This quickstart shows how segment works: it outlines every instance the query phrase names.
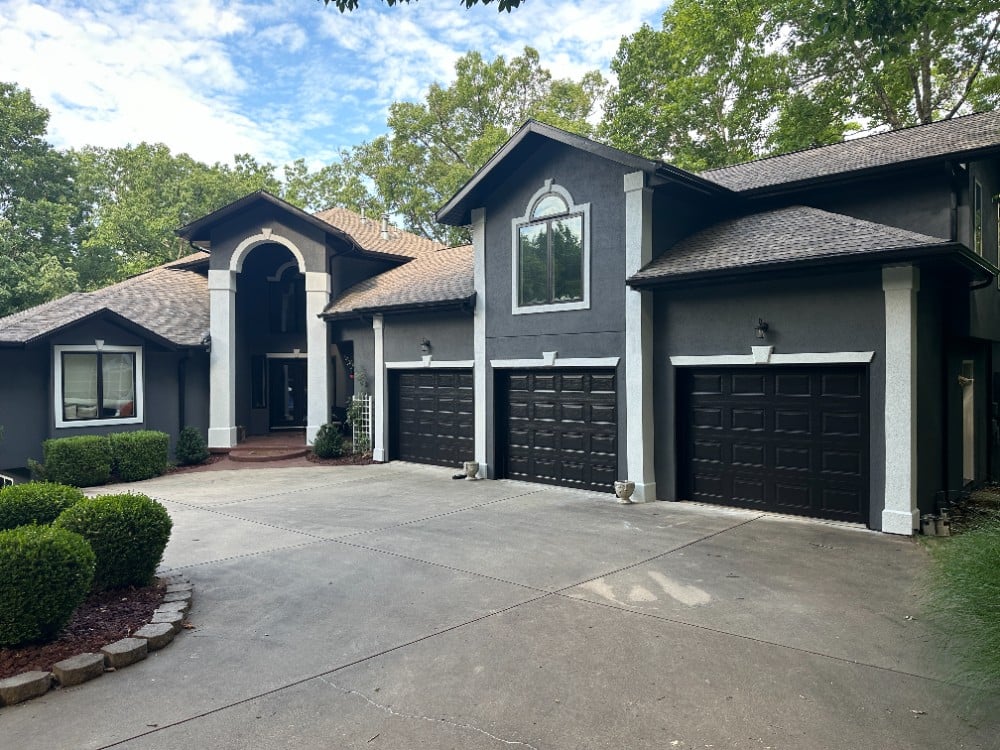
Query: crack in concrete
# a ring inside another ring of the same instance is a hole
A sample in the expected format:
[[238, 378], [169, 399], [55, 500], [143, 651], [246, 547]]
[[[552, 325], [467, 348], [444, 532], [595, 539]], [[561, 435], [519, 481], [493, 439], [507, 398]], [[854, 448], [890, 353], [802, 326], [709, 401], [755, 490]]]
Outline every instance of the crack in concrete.
[[471, 731], [482, 735], [492, 740], [508, 746], [517, 746], [527, 748], [531, 750], [540, 750], [535, 746], [526, 742], [505, 739], [472, 724], [457, 722], [442, 718], [415, 714], [409, 714], [400, 712], [387, 705], [378, 702], [358, 691], [338, 685], [321, 676], [318, 679], [325, 684], [345, 694], [359, 697], [371, 706], [392, 716], [398, 718], [412, 720], [418, 720], [442, 724], [462, 730]]

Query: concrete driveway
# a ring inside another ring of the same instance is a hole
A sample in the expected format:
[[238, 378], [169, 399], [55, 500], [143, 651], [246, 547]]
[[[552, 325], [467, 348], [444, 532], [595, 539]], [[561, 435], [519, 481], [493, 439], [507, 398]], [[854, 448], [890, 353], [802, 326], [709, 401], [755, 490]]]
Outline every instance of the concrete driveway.
[[176, 521], [162, 567], [195, 582], [194, 628], [141, 664], [0, 712], [0, 746], [14, 748], [222, 749], [227, 748], [490, 748], [736, 748], [806, 750], [814, 748], [997, 748], [998, 712], [947, 681], [948, 668], [920, 617], [915, 585], [928, 560], [918, 543], [852, 528], [686, 504], [615, 505], [613, 497], [507, 481], [453, 482], [448, 470], [394, 463], [384, 466], [265, 469], [180, 474], [130, 486], [162, 500]]

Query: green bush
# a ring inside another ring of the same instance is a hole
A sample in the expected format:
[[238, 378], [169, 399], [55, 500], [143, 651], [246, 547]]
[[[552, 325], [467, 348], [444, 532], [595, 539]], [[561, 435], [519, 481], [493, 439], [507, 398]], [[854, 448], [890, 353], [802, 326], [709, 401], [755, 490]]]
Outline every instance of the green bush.
[[66, 509], [85, 497], [77, 488], [53, 483], [34, 482], [25, 484], [8, 486], [0, 490], [0, 531], [30, 524], [50, 524]]
[[44, 474], [47, 481], [79, 487], [98, 485], [106, 483], [110, 479], [112, 465], [109, 441], [105, 436], [86, 435], [45, 440], [43, 444]]
[[189, 465], [200, 464], [207, 460], [210, 454], [205, 440], [200, 431], [193, 427], [189, 426], [183, 429], [179, 435], [175, 451], [177, 461], [182, 465]]
[[66, 623], [89, 591], [95, 571], [95, 553], [82, 537], [65, 529], [31, 525], [0, 532], [0, 647], [9, 647], [53, 638]]
[[328, 423], [320, 427], [314, 440], [312, 448], [314, 454], [321, 458], [334, 458], [342, 456], [344, 452], [344, 444], [343, 437], [335, 425]]
[[142, 494], [116, 494], [85, 499], [63, 512], [55, 522], [55, 526], [78, 533], [88, 541], [95, 552], [97, 560], [93, 587], [98, 590], [118, 588], [133, 585], [146, 585], [151, 582], [170, 535], [172, 524], [170, 517], [162, 505]]
[[112, 458], [112, 471], [123, 481], [128, 482], [144, 480], [161, 475], [168, 464], [169, 456], [169, 436], [165, 433], [157, 431], [141, 430], [109, 434]]
[[934, 560], [930, 591], [930, 614], [939, 624], [948, 649], [954, 653], [962, 673], [956, 676], [964, 681], [977, 682], [992, 690], [1000, 689], [1000, 522], [995, 521], [963, 533], [934, 547], [932, 551]]

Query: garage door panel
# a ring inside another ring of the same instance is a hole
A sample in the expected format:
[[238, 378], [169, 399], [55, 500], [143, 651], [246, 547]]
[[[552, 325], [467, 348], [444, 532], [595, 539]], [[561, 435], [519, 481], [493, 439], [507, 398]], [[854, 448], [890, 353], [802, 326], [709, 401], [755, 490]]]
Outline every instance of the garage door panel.
[[617, 433], [592, 433], [590, 438], [591, 444], [591, 452], [597, 454], [602, 454], [610, 456], [617, 456]]
[[868, 414], [867, 369], [859, 367], [794, 367], [712, 368], [678, 371], [679, 485], [680, 497], [765, 510], [769, 509], [866, 523], [868, 507]]
[[393, 371], [390, 376], [391, 405], [390, 410], [390, 457], [415, 462], [455, 466], [474, 457], [474, 412], [473, 377], [470, 370], [442, 370]]

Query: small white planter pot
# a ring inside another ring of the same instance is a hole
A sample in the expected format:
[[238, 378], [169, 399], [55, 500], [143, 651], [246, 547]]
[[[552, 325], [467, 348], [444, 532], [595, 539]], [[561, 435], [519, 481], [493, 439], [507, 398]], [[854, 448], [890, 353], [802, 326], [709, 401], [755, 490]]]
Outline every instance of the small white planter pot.
[[628, 480], [619, 480], [614, 482], [614, 490], [615, 494], [618, 499], [618, 503], [623, 504], [633, 504], [630, 498], [633, 494], [635, 490], [635, 482]]
[[463, 463], [463, 467], [467, 480], [476, 480], [479, 472], [479, 463], [476, 461], [467, 461]]

